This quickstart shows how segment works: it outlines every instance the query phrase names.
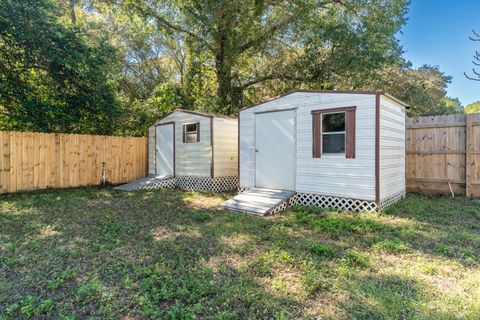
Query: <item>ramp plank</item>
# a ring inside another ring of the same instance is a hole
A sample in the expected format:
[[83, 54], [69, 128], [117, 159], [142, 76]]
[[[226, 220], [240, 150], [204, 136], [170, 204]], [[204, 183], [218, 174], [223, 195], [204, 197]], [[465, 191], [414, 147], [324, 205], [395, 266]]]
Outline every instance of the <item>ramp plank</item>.
[[227, 209], [238, 212], [244, 212], [251, 213], [263, 216], [281, 204], [295, 194], [295, 192], [283, 190], [252, 188], [224, 202], [221, 206]]

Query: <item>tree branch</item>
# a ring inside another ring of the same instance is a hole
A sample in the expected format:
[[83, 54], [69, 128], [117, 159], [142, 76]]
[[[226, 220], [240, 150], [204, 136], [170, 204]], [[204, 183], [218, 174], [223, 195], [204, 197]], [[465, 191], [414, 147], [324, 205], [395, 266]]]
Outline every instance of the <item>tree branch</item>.
[[[472, 68], [473, 76], [469, 76], [465, 71], [464, 73], [465, 77], [470, 80], [479, 81], [480, 81], [480, 72], [478, 71], [474, 68]], [[474, 66], [480, 66], [480, 52], [476, 51], [474, 56], [473, 57], [474, 60], [472, 62]], [[474, 36], [471, 36], [468, 38], [472, 41], [480, 41], [480, 34], [474, 30], [472, 30]]]
[[273, 35], [284, 27], [288, 25], [293, 19], [294, 17], [293, 15], [289, 15], [282, 20], [277, 24], [273, 25], [272, 27], [256, 38], [249, 41], [240, 46], [238, 53], [239, 52], [240, 53], [244, 52], [257, 44], [265, 41], [271, 37]]
[[136, 8], [139, 12], [145, 16], [150, 16], [156, 19], [158, 24], [170, 30], [186, 34], [198, 40], [204, 44], [207, 48], [213, 52], [212, 48], [208, 42], [197, 34], [174, 23], [169, 21], [163, 16], [151, 8], [144, 5], [139, 1], [134, 1], [131, 5], [132, 7]]
[[478, 33], [474, 30], [472, 30], [473, 33], [475, 37], [470, 36], [469, 39], [472, 41], [480, 41], [480, 34]]
[[469, 76], [469, 74], [468, 76], [466, 72], [464, 72], [464, 75], [467, 79], [475, 81], [479, 81], [480, 83], [480, 77], [478, 78], [474, 78]]
[[[292, 14], [290, 14], [277, 23], [272, 26], [267, 30], [256, 38], [249, 41], [240, 46], [238, 53], [242, 53], [246, 51], [257, 44], [261, 43], [269, 39], [279, 31], [290, 24], [296, 17]], [[318, 6], [320, 9], [328, 5], [335, 4], [345, 5], [344, 0], [327, 0], [319, 3]], [[293, 1], [287, 1], [292, 5], [296, 2]]]

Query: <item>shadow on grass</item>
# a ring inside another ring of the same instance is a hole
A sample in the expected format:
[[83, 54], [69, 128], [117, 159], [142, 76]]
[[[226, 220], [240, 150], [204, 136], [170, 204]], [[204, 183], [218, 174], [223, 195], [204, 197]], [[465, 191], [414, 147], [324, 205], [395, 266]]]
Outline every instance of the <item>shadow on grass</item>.
[[[0, 295], [0, 312], [14, 319], [20, 315], [46, 316], [73, 315], [77, 317], [115, 317], [122, 316], [181, 319], [213, 317], [217, 319], [252, 318], [307, 318], [304, 310], [318, 303], [319, 296], [334, 299], [338, 290], [351, 293], [342, 304], [340, 299], [329, 301], [338, 315], [348, 318], [410, 318], [425, 300], [424, 291], [429, 290], [416, 280], [392, 275], [374, 275], [369, 254], [373, 249], [401, 255], [416, 250], [469, 265], [477, 263], [479, 250], [477, 204], [460, 200], [451, 204], [443, 198], [440, 205], [425, 197], [411, 196], [388, 211], [386, 215], [337, 213], [314, 209], [295, 209], [280, 216], [264, 218], [228, 213], [216, 208], [225, 196], [165, 190], [154, 192], [121, 193], [108, 189], [83, 188], [7, 196], [0, 199], [0, 245], [1, 269], [5, 272]], [[49, 298], [55, 305], [49, 310]]]
[[77, 317], [118, 317], [130, 314], [137, 317], [184, 319], [213, 316], [219, 319], [287, 317], [296, 308], [296, 302], [289, 298], [269, 292], [245, 271], [227, 267], [214, 270], [206, 263], [225, 251], [225, 245], [218, 239], [218, 230], [204, 231], [204, 226], [212, 222], [218, 212], [198, 209], [203, 203], [193, 204], [188, 198], [193, 194], [167, 190], [154, 193], [119, 194], [110, 190], [79, 189], [4, 197], [0, 217], [2, 271], [5, 275], [0, 300], [0, 313], [9, 318], [26, 317], [57, 317], [61, 315], [71, 315]]

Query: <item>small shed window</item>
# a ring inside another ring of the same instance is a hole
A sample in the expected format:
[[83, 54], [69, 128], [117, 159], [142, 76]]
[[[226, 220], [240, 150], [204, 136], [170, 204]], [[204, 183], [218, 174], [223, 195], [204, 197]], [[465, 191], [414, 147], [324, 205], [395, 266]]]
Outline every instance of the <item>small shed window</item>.
[[322, 153], [345, 153], [345, 112], [337, 113], [326, 114], [322, 115]]
[[345, 154], [345, 158], [355, 158], [355, 113], [356, 107], [348, 107], [344, 108], [340, 108], [319, 110], [312, 111], [313, 129], [313, 158], [319, 158], [324, 154]]
[[197, 121], [197, 123], [184, 124], [183, 127], [183, 142], [186, 143], [190, 143], [199, 142], [200, 140], [200, 125]]

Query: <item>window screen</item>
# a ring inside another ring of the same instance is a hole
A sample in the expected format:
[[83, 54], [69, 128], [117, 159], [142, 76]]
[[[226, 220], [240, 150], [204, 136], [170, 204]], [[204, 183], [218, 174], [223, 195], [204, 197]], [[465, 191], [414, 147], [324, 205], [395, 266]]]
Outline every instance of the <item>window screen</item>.
[[199, 123], [193, 123], [189, 124], [185, 124], [183, 127], [184, 129], [183, 136], [183, 142], [186, 143], [191, 143], [198, 142], [200, 137], [199, 134]]

